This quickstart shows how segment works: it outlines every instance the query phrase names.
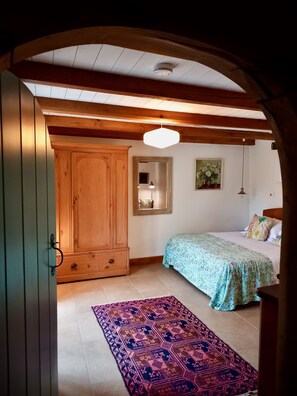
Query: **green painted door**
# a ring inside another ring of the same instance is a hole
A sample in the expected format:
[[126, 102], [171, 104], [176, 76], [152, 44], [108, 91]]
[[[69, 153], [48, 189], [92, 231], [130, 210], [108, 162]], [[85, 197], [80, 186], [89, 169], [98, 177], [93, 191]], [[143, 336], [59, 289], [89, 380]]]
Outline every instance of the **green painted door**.
[[57, 321], [56, 276], [51, 274], [50, 265], [55, 265], [55, 251], [50, 248], [50, 236], [55, 230], [54, 159], [44, 118], [36, 100], [24, 84], [9, 72], [3, 72], [0, 77], [0, 254], [0, 394], [14, 396], [57, 395]]

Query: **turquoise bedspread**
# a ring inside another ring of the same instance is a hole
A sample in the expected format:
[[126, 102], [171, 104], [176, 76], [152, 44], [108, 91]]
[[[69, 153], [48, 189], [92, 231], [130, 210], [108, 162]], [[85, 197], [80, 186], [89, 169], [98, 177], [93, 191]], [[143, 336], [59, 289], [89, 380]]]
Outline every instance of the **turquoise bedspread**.
[[270, 259], [262, 254], [251, 250], [233, 242], [230, 242], [216, 236], [206, 233], [183, 233], [171, 237], [167, 243], [163, 259], [163, 265], [168, 268], [172, 266], [188, 280], [211, 298], [209, 305], [215, 309], [225, 311], [234, 310], [237, 305], [241, 305], [260, 300], [256, 292], [258, 287], [266, 286], [274, 283], [275, 279], [272, 263]]

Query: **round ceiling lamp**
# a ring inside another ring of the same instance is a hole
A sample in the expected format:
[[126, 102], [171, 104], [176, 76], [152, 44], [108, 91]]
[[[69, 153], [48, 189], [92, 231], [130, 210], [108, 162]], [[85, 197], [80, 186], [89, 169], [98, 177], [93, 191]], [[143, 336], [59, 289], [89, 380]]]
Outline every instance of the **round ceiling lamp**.
[[170, 63], [160, 63], [156, 65], [153, 71], [153, 72], [159, 76], [164, 77], [171, 75], [173, 71], [174, 65]]
[[176, 131], [167, 128], [163, 128], [161, 125], [161, 127], [151, 131], [144, 134], [143, 140], [146, 145], [149, 145], [160, 149], [168, 147], [175, 144], [179, 143], [180, 139], [180, 134]]

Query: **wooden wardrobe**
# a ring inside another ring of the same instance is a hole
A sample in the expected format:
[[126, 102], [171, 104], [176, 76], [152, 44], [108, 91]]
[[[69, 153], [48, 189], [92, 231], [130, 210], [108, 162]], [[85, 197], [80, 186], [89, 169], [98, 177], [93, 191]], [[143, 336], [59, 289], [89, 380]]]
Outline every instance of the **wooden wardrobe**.
[[[52, 142], [55, 154], [56, 204], [56, 219], [58, 247], [62, 250], [64, 257], [62, 265], [57, 268], [57, 282], [65, 282], [129, 274], [128, 221], [128, 146], [120, 146], [62, 142]], [[61, 260], [58, 254], [57, 263]]]

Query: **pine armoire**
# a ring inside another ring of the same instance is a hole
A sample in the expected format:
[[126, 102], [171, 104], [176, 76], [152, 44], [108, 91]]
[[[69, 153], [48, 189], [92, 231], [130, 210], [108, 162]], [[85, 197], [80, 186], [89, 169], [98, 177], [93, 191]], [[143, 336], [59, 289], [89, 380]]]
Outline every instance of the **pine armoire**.
[[[57, 279], [58, 283], [129, 274], [128, 221], [128, 154], [129, 146], [106, 145], [53, 141], [52, 146], [55, 152], [56, 206], [56, 218], [58, 247], [62, 250], [64, 258], [62, 265], [57, 268]], [[62, 259], [58, 253], [57, 264]]]

